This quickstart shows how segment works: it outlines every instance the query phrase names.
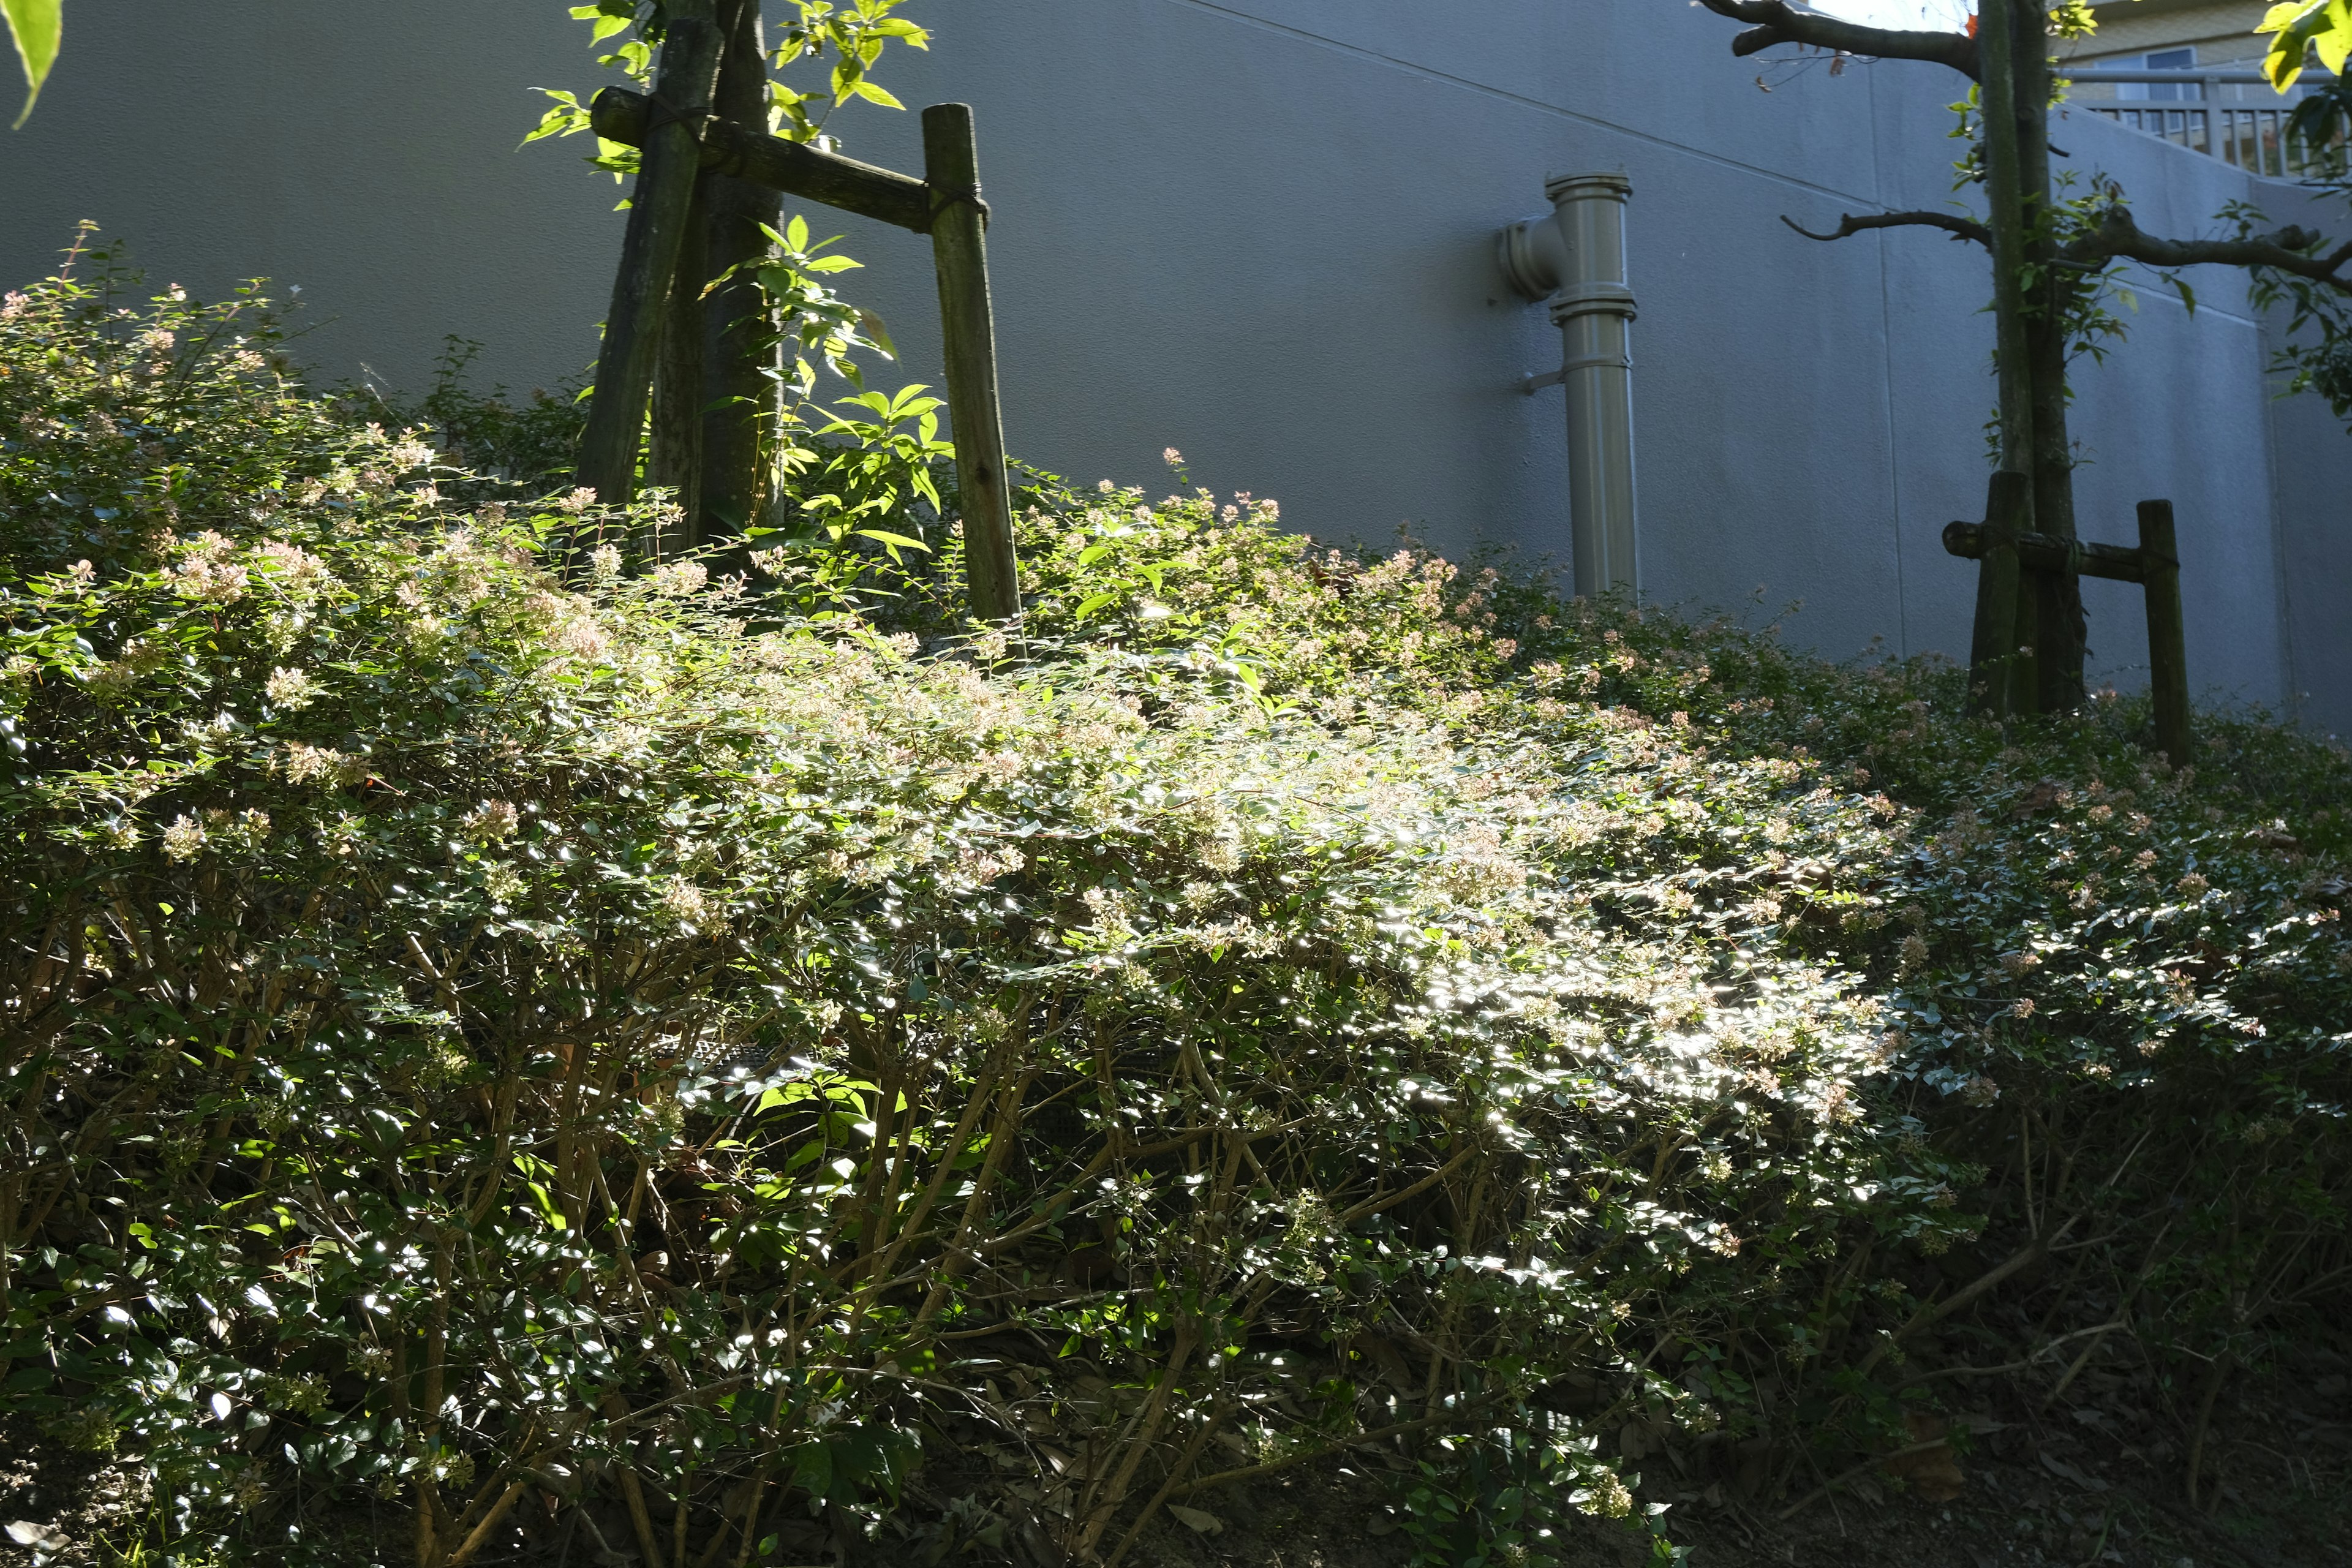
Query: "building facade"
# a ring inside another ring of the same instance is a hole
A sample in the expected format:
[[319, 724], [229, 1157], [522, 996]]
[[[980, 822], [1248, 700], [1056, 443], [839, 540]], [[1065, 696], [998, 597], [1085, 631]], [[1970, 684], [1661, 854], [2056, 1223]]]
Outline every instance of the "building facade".
[[[1929, 65], [1734, 60], [1731, 26], [1699, 8], [1612, 0], [1494, 0], [1473, 9], [1380, 0], [927, 0], [931, 51], [893, 56], [880, 78], [910, 104], [961, 99], [978, 111], [1009, 440], [1016, 456], [1074, 478], [1166, 484], [1160, 451], [1181, 447], [1199, 483], [1274, 496], [1305, 531], [1379, 543], [1402, 526], [1449, 551], [1490, 542], [1534, 558], [1567, 556], [1568, 457], [1559, 390], [1522, 385], [1561, 363], [1559, 333], [1507, 285], [1495, 258], [1498, 229], [1542, 208], [1548, 175], [1601, 172], [1627, 177], [1640, 583], [1653, 601], [1767, 616], [1823, 652], [1966, 653], [1975, 569], [1941, 551], [1944, 523], [1981, 514], [1991, 391], [1984, 258], [1924, 230], [1815, 244], [1781, 224], [1953, 202], [1952, 78]], [[197, 14], [127, 0], [76, 0], [72, 36], [38, 110], [0, 163], [0, 268], [37, 275], [84, 216], [130, 243], [157, 276], [215, 293], [253, 274], [302, 286], [308, 351], [326, 370], [417, 386], [446, 332], [481, 341], [483, 375], [522, 389], [578, 375], [593, 357], [619, 239], [614, 188], [559, 143], [516, 150], [545, 88], [592, 85], [583, 31], [558, 0], [420, 0], [363, 11], [299, 0], [215, 0]], [[2124, 345], [2080, 375], [2075, 416], [2084, 534], [2128, 542], [2137, 500], [2168, 496], [2180, 516], [2192, 680], [2206, 697], [2289, 710], [2320, 729], [2352, 731], [2351, 535], [2352, 441], [2312, 398], [2276, 399], [2273, 334], [2231, 273], [2200, 276], [2197, 310], [2142, 279]], [[2205, 233], [2230, 202], [2344, 233], [2352, 216], [2303, 190], [2070, 110], [2057, 131], [2071, 170], [2118, 178], [2150, 231]], [[913, 237], [813, 213], [867, 268], [847, 277], [890, 324], [907, 362], [879, 377], [939, 384], [928, 247]], [[2145, 678], [2137, 591], [2089, 583], [2094, 678], [2128, 686]], [[853, 156], [919, 171], [914, 117], [862, 107], [839, 125]]]
[[2257, 68], [2267, 52], [2269, 39], [2254, 31], [2271, 7], [2264, 0], [2115, 0], [2093, 7], [2096, 31], [2066, 48], [2067, 62], [2079, 65], [2144, 66], [2153, 68]]

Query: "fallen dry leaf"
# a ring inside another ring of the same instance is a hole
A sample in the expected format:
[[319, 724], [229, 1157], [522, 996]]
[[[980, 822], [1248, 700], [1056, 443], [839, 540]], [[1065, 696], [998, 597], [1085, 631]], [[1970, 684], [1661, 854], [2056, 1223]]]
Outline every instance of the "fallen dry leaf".
[[1193, 1531], [1205, 1535], [1214, 1535], [1222, 1532], [1224, 1525], [1221, 1518], [1207, 1511], [1171, 1503], [1167, 1507], [1167, 1511], [1181, 1523]]
[[1943, 1440], [1948, 1436], [1948, 1425], [1940, 1417], [1923, 1412], [1906, 1412], [1905, 1422], [1907, 1447], [1931, 1442], [1937, 1446], [1890, 1457], [1881, 1467], [1889, 1475], [1902, 1479], [1925, 1500], [1940, 1503], [1956, 1500], [1964, 1489], [1965, 1478], [1956, 1455]]
[[2044, 1468], [2061, 1479], [2071, 1480], [2086, 1489], [2095, 1491], [2106, 1489], [2106, 1483], [2095, 1478], [2079, 1468], [2044, 1451], [2039, 1454], [2040, 1462]]

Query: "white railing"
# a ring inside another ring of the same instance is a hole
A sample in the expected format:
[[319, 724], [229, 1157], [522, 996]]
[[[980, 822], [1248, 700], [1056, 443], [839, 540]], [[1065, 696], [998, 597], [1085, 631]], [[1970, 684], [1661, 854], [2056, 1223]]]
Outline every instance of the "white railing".
[[[2304, 84], [2333, 80], [2326, 73], [2309, 71], [2288, 95], [2276, 94], [2261, 72], [2249, 69], [2162, 69], [2060, 66], [2061, 76], [2077, 86], [2069, 104], [2258, 174], [2282, 178], [2305, 177], [2343, 163], [2341, 149], [2309, 149], [2286, 135], [2286, 120], [2305, 93]], [[2125, 100], [2084, 95], [2079, 89], [2110, 84], [2147, 84], [2189, 89], [2176, 97]]]

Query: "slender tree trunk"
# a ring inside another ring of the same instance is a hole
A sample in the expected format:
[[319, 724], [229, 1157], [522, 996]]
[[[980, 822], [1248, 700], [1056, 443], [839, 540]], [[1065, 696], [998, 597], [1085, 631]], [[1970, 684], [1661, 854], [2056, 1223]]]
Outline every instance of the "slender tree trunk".
[[[2067, 426], [2067, 317], [2078, 286], [2074, 275], [2050, 265], [2055, 241], [2047, 123], [2052, 88], [2048, 16], [2042, 0], [2015, 0], [2012, 57], [2018, 114], [2020, 177], [2029, 222], [2024, 252], [2035, 279], [2025, 322], [2031, 390], [2034, 529], [2069, 542], [2077, 537], [2072, 483], [2074, 463]], [[2019, 618], [2019, 637], [2034, 650], [2027, 661], [2037, 708], [2045, 714], [2073, 710], [2084, 701], [2085, 622], [2077, 574], [2063, 571], [2030, 573]]]
[[[761, 481], [761, 418], [767, 389], [765, 301], [756, 278], [739, 275], [705, 300], [699, 527], [704, 542], [740, 536], [752, 519]], [[761, 226], [775, 226], [781, 219], [781, 193], [731, 175], [705, 175], [704, 222], [709, 277], [762, 257], [770, 243]], [[762, 132], [768, 128], [767, 77], [761, 13], [757, 0], [721, 0], [719, 17], [727, 36], [713, 106], [720, 118]]]
[[2023, 138], [2012, 42], [2020, 20], [2014, 5], [1986, 5], [1981, 15], [1982, 76], [1979, 102], [1990, 232], [1992, 237], [2000, 467], [2029, 474], [2033, 467], [2032, 413], [2023, 283], [2026, 237], [2021, 149]]

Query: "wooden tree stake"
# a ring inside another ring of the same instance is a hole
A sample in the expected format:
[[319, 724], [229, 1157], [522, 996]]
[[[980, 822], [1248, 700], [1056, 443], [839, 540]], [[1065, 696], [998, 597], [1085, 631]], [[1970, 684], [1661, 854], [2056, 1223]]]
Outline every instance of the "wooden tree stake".
[[2146, 595], [2151, 696], [2157, 747], [2178, 767], [2189, 764], [2191, 742], [2183, 614], [2174, 516], [2169, 500], [2151, 500], [2139, 502], [2137, 508]]
[[971, 614], [983, 621], [1010, 621], [1021, 614], [1013, 531], [1010, 480], [1005, 468], [984, 240], [985, 212], [979, 192], [972, 110], [964, 103], [929, 106], [922, 116], [930, 223], [941, 310], [946, 379], [961, 501], [963, 537]]
[[2032, 496], [2031, 477], [2011, 468], [1996, 470], [1989, 483], [1971, 651], [1969, 702], [1971, 710], [2002, 720], [2010, 716], [2016, 687], [2016, 627], [2021, 576], [2017, 541], [2030, 514]]
[[660, 327], [690, 225], [700, 158], [699, 128], [710, 107], [723, 44], [709, 0], [670, 0], [655, 100], [654, 123], [646, 135], [596, 373], [595, 390], [581, 449], [578, 477], [607, 505], [625, 504], [633, 497], [637, 457], [659, 347]]
[[[743, 271], [702, 300], [704, 341], [701, 449], [698, 528], [701, 542], [741, 535], [752, 517], [762, 482], [760, 451], [763, 399], [771, 385], [762, 373], [765, 300], [758, 279]], [[763, 255], [770, 243], [760, 226], [780, 224], [781, 204], [778, 191], [711, 167], [707, 158], [702, 194], [708, 276], [716, 277]], [[729, 0], [732, 16], [721, 7], [727, 39], [714, 100], [719, 124], [756, 127], [765, 124], [768, 86], [758, 0]]]
[[635, 553], [647, 560], [666, 560], [694, 550], [700, 542], [701, 470], [703, 467], [706, 356], [702, 289], [709, 276], [703, 198], [699, 192], [689, 214], [677, 267], [661, 312], [647, 448], [646, 474], [650, 484], [673, 489], [682, 514], [677, 524], [657, 532], [649, 529], [639, 540]]
[[1998, 716], [2004, 691], [2014, 704], [2010, 711], [2032, 711], [2023, 700], [2032, 666], [2021, 657], [2002, 664], [2001, 605], [2014, 606], [2020, 623], [2032, 601], [2018, 592], [2021, 568], [2072, 582], [2084, 575], [2141, 584], [2144, 589], [2150, 661], [2150, 686], [2156, 746], [2178, 766], [2189, 765], [2191, 742], [2184, 627], [2175, 525], [2170, 501], [2156, 499], [2138, 503], [2139, 544], [2132, 549], [2038, 531], [2019, 532], [2009, 524], [2024, 504], [2025, 477], [2005, 469], [1995, 475], [1985, 524], [1958, 521], [1947, 525], [1942, 541], [1949, 554], [1981, 561], [1969, 701]]
[[[673, 0], [671, 35], [664, 48], [661, 90], [651, 98], [608, 87], [591, 101], [592, 124], [601, 136], [646, 149], [582, 457], [581, 476], [607, 503], [627, 500], [656, 352], [646, 300], [658, 302], [677, 273], [698, 167], [817, 200], [932, 236], [940, 290], [948, 400], [955, 439], [971, 609], [982, 620], [1013, 621], [1021, 614], [1009, 478], [1004, 457], [984, 238], [985, 208], [980, 197], [971, 110], [966, 104], [934, 105], [923, 111], [927, 179], [921, 181], [776, 138], [726, 119], [713, 120], [698, 141], [668, 108], [692, 89], [698, 107], [709, 103], [720, 53], [709, 0], [695, 8], [702, 27], [685, 29], [687, 0]], [[670, 90], [674, 66], [684, 84]]]

